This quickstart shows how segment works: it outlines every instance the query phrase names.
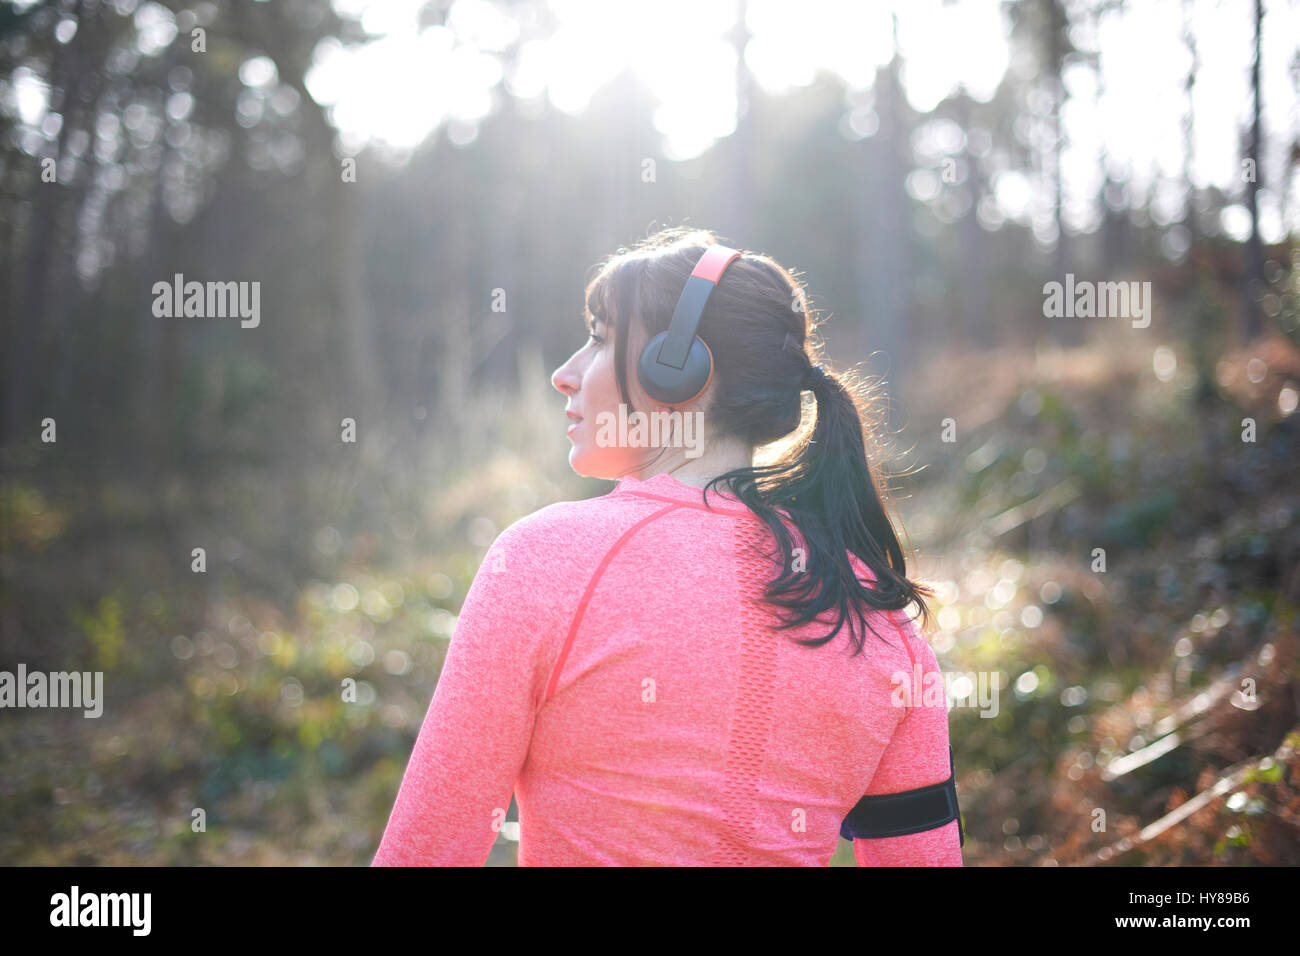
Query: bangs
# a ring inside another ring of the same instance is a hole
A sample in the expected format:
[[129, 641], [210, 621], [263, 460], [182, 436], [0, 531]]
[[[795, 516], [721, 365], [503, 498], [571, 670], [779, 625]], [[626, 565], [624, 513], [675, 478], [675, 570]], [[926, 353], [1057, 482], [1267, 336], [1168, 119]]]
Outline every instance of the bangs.
[[596, 320], [604, 322], [607, 327], [612, 327], [617, 313], [613, 299], [612, 288], [616, 283], [612, 281], [615, 273], [619, 269], [615, 263], [604, 269], [593, 279], [588, 288], [585, 303], [585, 320], [589, 329]]
[[605, 301], [606, 291], [608, 284], [603, 275], [594, 280], [587, 293], [583, 317], [585, 325], [590, 332], [597, 321], [604, 323], [607, 327], [610, 325], [608, 308]]
[[604, 324], [607, 335], [612, 336], [615, 346], [615, 374], [621, 397], [631, 410], [632, 402], [627, 386], [629, 329], [631, 318], [638, 310], [640, 299], [640, 284], [643, 279], [646, 263], [646, 256], [625, 253], [608, 260], [587, 286], [584, 318], [589, 331], [597, 320]]

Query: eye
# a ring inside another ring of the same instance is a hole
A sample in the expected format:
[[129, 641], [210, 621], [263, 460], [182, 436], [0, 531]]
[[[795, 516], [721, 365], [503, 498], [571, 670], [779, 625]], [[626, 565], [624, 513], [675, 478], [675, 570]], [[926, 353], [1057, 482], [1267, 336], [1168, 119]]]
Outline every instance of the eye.
[[589, 334], [589, 341], [590, 341], [598, 345], [604, 344], [605, 340], [604, 338], [600, 336], [593, 330]]

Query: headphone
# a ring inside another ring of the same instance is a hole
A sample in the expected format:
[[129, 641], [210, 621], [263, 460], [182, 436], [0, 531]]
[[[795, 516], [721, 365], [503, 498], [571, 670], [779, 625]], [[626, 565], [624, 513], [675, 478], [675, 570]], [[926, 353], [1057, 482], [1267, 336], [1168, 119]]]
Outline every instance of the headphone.
[[653, 399], [669, 406], [686, 404], [700, 396], [711, 382], [714, 361], [707, 345], [695, 336], [702, 314], [710, 296], [729, 264], [742, 255], [740, 251], [716, 244], [709, 247], [699, 259], [678, 300], [668, 329], [652, 338], [642, 351], [638, 363], [638, 378], [643, 389]]

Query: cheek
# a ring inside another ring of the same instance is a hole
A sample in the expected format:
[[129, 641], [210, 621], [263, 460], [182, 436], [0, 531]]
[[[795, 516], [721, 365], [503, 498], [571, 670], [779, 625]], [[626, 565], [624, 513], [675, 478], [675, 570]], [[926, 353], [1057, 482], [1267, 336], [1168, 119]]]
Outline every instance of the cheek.
[[603, 410], [615, 411], [621, 399], [619, 392], [613, 357], [607, 346], [595, 359], [587, 374], [588, 406], [593, 406]]

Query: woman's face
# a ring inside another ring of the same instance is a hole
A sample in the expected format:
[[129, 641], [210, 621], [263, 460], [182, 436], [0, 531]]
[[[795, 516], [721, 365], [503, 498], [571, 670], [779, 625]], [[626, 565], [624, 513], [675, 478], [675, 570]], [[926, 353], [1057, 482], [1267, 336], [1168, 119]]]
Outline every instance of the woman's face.
[[[572, 443], [568, 461], [575, 472], [584, 476], [615, 480], [625, 475], [636, 473], [648, 460], [655, 449], [620, 446], [617, 441], [596, 441], [618, 433], [617, 423], [621, 399], [616, 378], [614, 329], [601, 318], [594, 318], [590, 327], [590, 338], [552, 376], [552, 385], [568, 398], [566, 409], [571, 421], [567, 434]], [[638, 408], [645, 408], [646, 397], [639, 393], [634, 383], [629, 383], [629, 391]], [[613, 428], [599, 429], [599, 425], [607, 420], [602, 413], [612, 416]]]

